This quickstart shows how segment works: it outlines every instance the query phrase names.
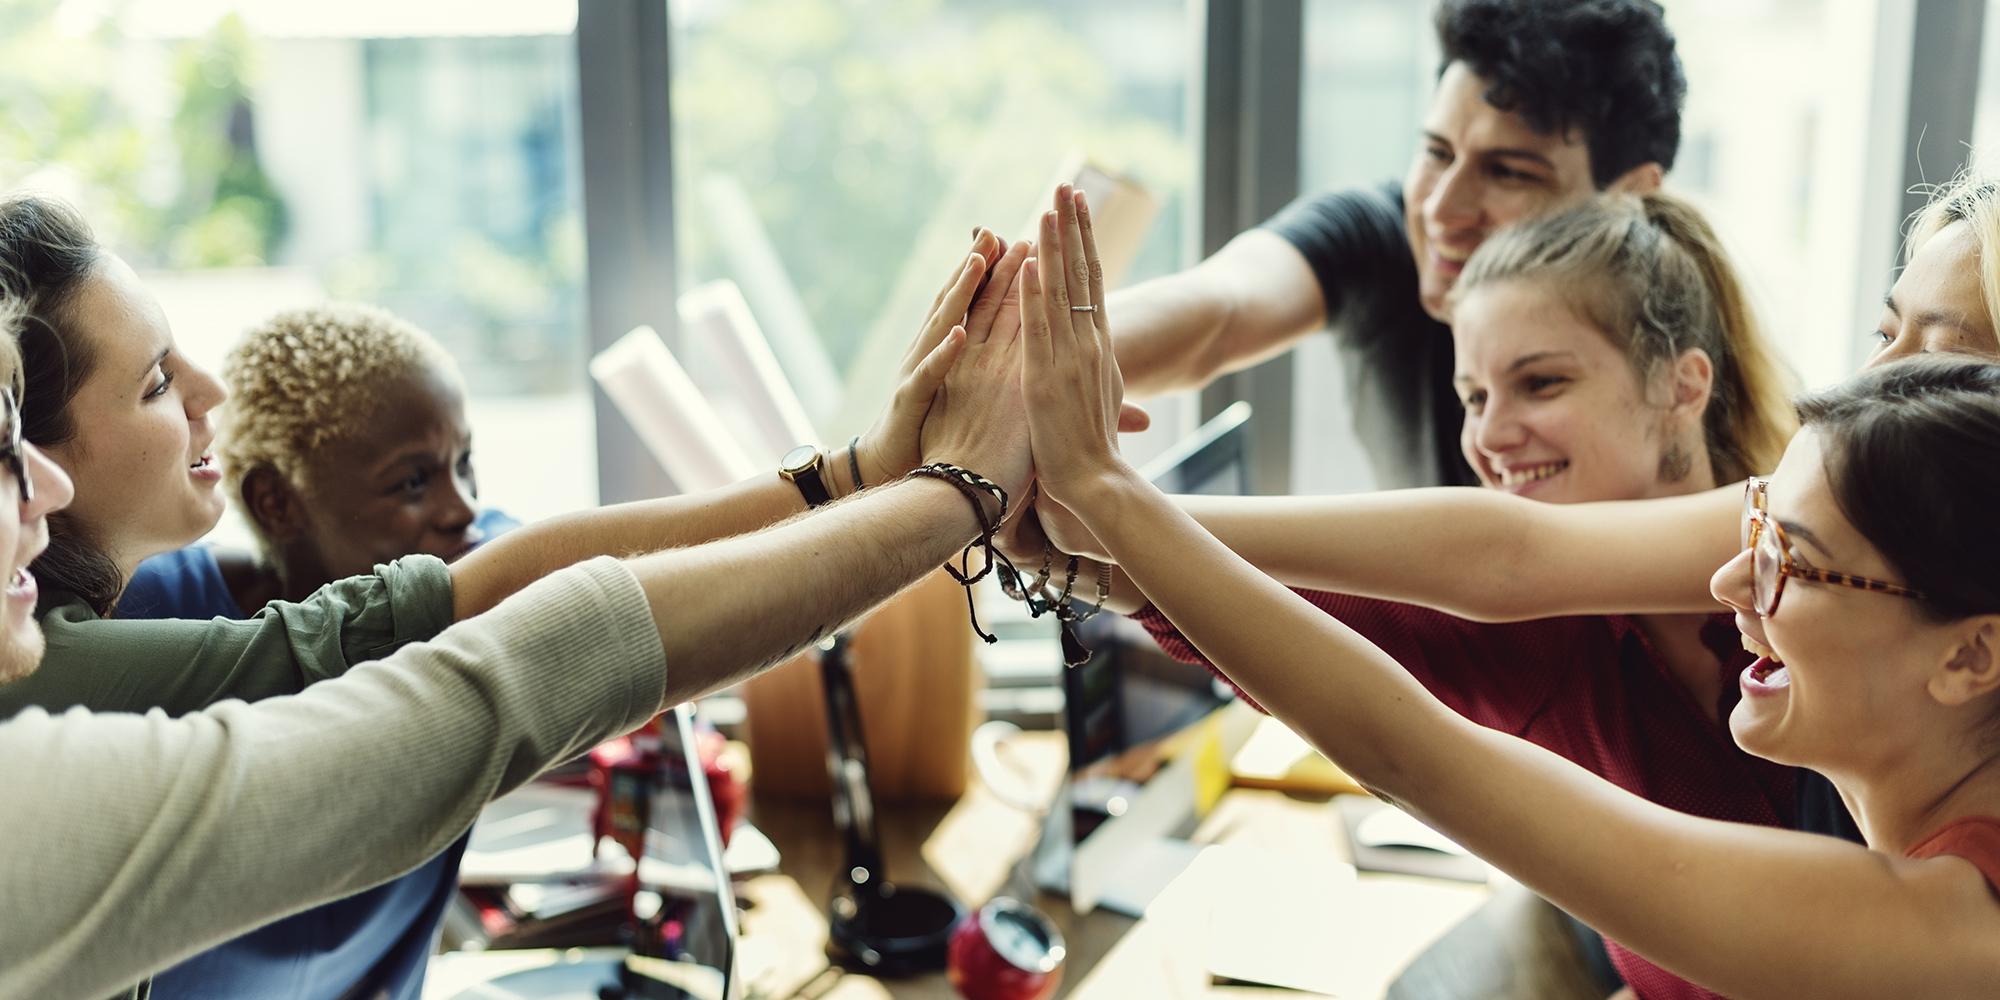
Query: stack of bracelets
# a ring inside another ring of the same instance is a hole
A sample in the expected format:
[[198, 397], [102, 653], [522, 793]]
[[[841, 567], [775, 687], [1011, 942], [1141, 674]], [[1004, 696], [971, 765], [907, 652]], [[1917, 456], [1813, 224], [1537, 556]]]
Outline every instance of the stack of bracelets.
[[[1026, 604], [1032, 619], [1052, 612], [1059, 622], [1064, 663], [1070, 667], [1079, 667], [1089, 661], [1090, 653], [1076, 634], [1075, 626], [1099, 614], [1110, 597], [1111, 567], [1107, 562], [1099, 564], [1096, 604], [1079, 608], [1072, 595], [1081, 560], [1069, 554], [1061, 593], [1052, 595], [1049, 591], [1056, 551], [1045, 540], [1043, 548], [1044, 563], [1032, 584], [1026, 586], [1013, 562], [994, 548], [993, 537], [1007, 518], [1009, 499], [1004, 489], [977, 474], [947, 463], [935, 463], [914, 469], [909, 476], [935, 478], [950, 483], [966, 496], [982, 525], [980, 536], [966, 546], [956, 567], [946, 563], [945, 571], [965, 588], [969, 614], [974, 632], [989, 645], [998, 638], [980, 628], [971, 588], [991, 571], [997, 576], [1004, 595]], [[985, 549], [986, 563], [978, 572], [971, 571], [970, 560], [974, 549]], [[982, 497], [997, 499], [1000, 509], [998, 517], [989, 520]], [[1031, 492], [1029, 503], [1033, 503], [1035, 494]]]

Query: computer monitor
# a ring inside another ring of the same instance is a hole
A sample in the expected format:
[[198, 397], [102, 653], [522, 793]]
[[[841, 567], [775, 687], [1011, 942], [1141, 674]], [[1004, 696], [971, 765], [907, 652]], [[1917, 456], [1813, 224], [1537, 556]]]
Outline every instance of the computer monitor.
[[[1151, 787], [1161, 768], [1158, 743], [1196, 723], [1233, 698], [1233, 692], [1200, 667], [1178, 662], [1160, 650], [1140, 626], [1122, 616], [1105, 614], [1080, 624], [1078, 634], [1092, 654], [1086, 664], [1063, 671], [1065, 726], [1069, 747], [1068, 809], [1054, 809], [1044, 836], [1044, 854], [1037, 864], [1037, 881], [1047, 888], [1068, 892], [1080, 910], [1096, 905], [1101, 894], [1115, 897], [1114, 878], [1095, 878], [1096, 856], [1130, 855], [1139, 842], [1174, 835], [1191, 810], [1181, 808], [1181, 790]], [[1149, 479], [1167, 493], [1239, 496], [1248, 490], [1248, 402], [1236, 402], [1143, 469]], [[1122, 826], [1101, 846], [1086, 846], [1107, 826]]]

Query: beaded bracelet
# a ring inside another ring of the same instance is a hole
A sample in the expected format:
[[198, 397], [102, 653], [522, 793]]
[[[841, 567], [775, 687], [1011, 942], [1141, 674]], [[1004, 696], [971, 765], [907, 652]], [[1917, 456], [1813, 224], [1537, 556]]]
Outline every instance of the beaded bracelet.
[[[1012, 562], [994, 548], [992, 538], [1006, 518], [1008, 510], [1008, 495], [1004, 489], [973, 472], [948, 463], [933, 463], [913, 469], [908, 478], [934, 478], [953, 484], [970, 502], [981, 525], [981, 534], [961, 551], [958, 568], [946, 563], [944, 570], [965, 589], [969, 617], [975, 634], [988, 644], [997, 643], [997, 637], [983, 630], [978, 620], [971, 587], [999, 566], [1005, 569], [995, 573], [1003, 580], [1016, 575]], [[977, 547], [985, 549], [986, 563], [976, 574], [970, 567], [971, 554]], [[1000, 509], [997, 517], [989, 521], [982, 496], [997, 499]]]

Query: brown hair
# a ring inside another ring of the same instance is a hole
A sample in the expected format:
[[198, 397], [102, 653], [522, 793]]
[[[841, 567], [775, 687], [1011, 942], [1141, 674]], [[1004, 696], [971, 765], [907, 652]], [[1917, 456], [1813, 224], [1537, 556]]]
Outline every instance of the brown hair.
[[1927, 595], [1920, 603], [1936, 621], [2000, 612], [2000, 531], [1994, 530], [1990, 504], [2000, 493], [2000, 363], [1940, 353], [1916, 356], [1872, 368], [1832, 388], [1801, 397], [1797, 408], [1803, 423], [1824, 438], [1826, 477], [1840, 510], [1907, 584]]
[[[25, 307], [19, 340], [23, 437], [44, 450], [72, 440], [77, 429], [70, 403], [95, 366], [88, 345], [74, 325], [71, 305], [106, 256], [82, 217], [66, 203], [42, 196], [22, 195], [0, 201], [0, 270], [12, 276]], [[44, 610], [74, 595], [100, 615], [109, 613], [124, 585], [117, 567], [68, 511], [59, 511], [49, 516], [50, 543], [31, 568], [43, 585], [41, 605]]]
[[1676, 196], [1602, 194], [1575, 206], [1508, 227], [1480, 245], [1452, 292], [1456, 298], [1483, 284], [1523, 278], [1556, 283], [1569, 307], [1624, 349], [1642, 380], [1689, 349], [1703, 350], [1714, 366], [1714, 381], [1702, 424], [1716, 481], [1724, 483], [1774, 468], [1797, 425], [1789, 401], [1790, 377], [1762, 332], [1735, 271], [1713, 230], [1693, 206]]

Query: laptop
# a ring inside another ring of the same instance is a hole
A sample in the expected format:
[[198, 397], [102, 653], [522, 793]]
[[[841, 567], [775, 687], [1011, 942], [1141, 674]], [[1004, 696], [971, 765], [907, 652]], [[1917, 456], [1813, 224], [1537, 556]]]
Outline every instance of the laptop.
[[[681, 705], [654, 722], [662, 766], [648, 803], [643, 852], [634, 865], [619, 852], [615, 864], [601, 853], [580, 871], [546, 873], [544, 892], [574, 891], [577, 884], [635, 883], [623, 946], [537, 953], [525, 968], [501, 949], [480, 957], [508, 969], [451, 995], [452, 1000], [740, 1000], [740, 986], [735, 982], [736, 906], [717, 831], [714, 808], [699, 761], [690, 705]], [[475, 832], [468, 854], [522, 839], [526, 827], [539, 824], [565, 856], [573, 855], [578, 821], [588, 837], [588, 804], [560, 794], [566, 790], [529, 787], [516, 810], [490, 809]]]

